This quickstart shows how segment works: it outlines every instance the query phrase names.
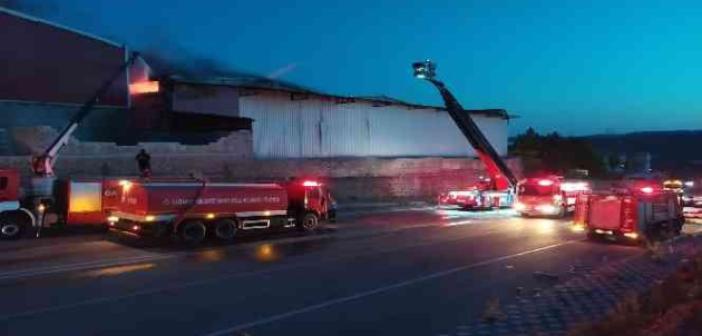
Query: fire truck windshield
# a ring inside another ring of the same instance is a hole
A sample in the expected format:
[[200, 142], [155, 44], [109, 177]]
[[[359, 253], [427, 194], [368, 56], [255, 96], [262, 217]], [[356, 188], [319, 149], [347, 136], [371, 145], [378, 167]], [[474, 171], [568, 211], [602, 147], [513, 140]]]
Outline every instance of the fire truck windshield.
[[518, 189], [518, 194], [526, 196], [547, 196], [553, 194], [553, 186], [541, 186], [534, 184], [527, 183], [525, 184], [521, 184]]

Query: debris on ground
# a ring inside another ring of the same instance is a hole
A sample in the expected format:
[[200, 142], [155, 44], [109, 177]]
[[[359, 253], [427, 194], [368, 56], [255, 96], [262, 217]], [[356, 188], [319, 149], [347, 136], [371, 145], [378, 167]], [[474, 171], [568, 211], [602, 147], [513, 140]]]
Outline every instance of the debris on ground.
[[500, 307], [500, 302], [499, 298], [493, 298], [487, 301], [485, 312], [484, 310], [482, 318], [484, 322], [495, 322], [506, 318], [506, 315], [502, 311]]
[[533, 275], [536, 279], [540, 280], [551, 281], [558, 281], [560, 277], [556, 274], [538, 271], [533, 273]]

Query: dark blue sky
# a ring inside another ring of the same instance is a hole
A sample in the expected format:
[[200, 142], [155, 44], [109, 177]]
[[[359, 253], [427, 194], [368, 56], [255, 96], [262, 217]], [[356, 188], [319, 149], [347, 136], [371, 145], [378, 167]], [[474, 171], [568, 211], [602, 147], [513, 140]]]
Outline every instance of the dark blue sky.
[[439, 96], [431, 87], [410, 77], [410, 62], [428, 57], [437, 61], [439, 74], [467, 108], [503, 108], [520, 117], [510, 125], [512, 134], [532, 125], [539, 131], [556, 131], [571, 135], [608, 132], [702, 128], [702, 1], [575, 1], [559, 0], [405, 1], [361, 0], [352, 1], [180, 0], [156, 1], [134, 0], [31, 0], [27, 2], [54, 4], [33, 7], [39, 16], [114, 39], [141, 49], [157, 49], [167, 53], [187, 53], [213, 58], [234, 68], [263, 75], [276, 74], [283, 79], [331, 93], [373, 95], [384, 94], [419, 103], [440, 104]]

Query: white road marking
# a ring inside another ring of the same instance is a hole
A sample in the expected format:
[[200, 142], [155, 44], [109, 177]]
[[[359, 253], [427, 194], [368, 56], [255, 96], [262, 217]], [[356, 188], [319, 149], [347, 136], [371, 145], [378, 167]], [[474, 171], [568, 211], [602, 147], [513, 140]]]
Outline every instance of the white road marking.
[[560, 243], [554, 244], [514, 254], [494, 258], [433, 273], [388, 285], [346, 296], [326, 301], [316, 304], [274, 315], [260, 319], [226, 328], [206, 334], [206, 336], [212, 336], [227, 335], [239, 331], [285, 319], [293, 316], [310, 312], [336, 305], [368, 297], [374, 295], [443, 277], [467, 270], [500, 262], [510, 259], [551, 249], [573, 243], [575, 241], [568, 241]]
[[[444, 244], [448, 242], [454, 242], [473, 237], [475, 235], [472, 234], [448, 240], [428, 241], [420, 243], [386, 249], [382, 249], [356, 254], [346, 254], [325, 259], [286, 265], [265, 270], [252, 271], [226, 274], [221, 276], [162, 287], [139, 291], [119, 296], [107, 296], [61, 305], [53, 306], [6, 315], [0, 317], [0, 321], [7, 321], [15, 318], [31, 316], [40, 314], [60, 311], [90, 305], [114, 302], [136, 297], [156, 294], [173, 290], [179, 290], [187, 288], [206, 285], [222, 281], [253, 276], [268, 274], [300, 268], [314, 266], [318, 266], [324, 263], [334, 262], [340, 260], [364, 257], [379, 254], [392, 253], [408, 249], [439, 244]], [[571, 240], [557, 245], [558, 246], [577, 241], [578, 240]]]
[[[195, 255], [210, 250], [223, 249], [240, 249], [245, 248], [259, 244], [261, 242], [249, 242], [251, 243], [238, 244], [230, 246], [221, 246], [186, 252], [176, 252], [168, 254], [151, 255], [102, 260], [80, 263], [51, 266], [46, 266], [27, 269], [22, 269], [0, 273], [0, 281], [9, 280], [17, 280], [28, 277], [41, 276], [106, 267], [111, 267], [146, 261], [153, 261], [183, 257]], [[431, 227], [444, 227], [457, 226], [469, 224], [488, 224], [490, 221], [474, 220], [465, 220], [444, 224], [439, 224], [432, 222], [400, 226], [392, 226], [388, 228], [356, 229], [346, 233], [333, 236], [316, 236], [294, 237], [278, 239], [269, 241], [270, 243], [283, 244], [287, 243], [309, 241], [338, 238], [358, 238], [389, 234], [406, 230]]]

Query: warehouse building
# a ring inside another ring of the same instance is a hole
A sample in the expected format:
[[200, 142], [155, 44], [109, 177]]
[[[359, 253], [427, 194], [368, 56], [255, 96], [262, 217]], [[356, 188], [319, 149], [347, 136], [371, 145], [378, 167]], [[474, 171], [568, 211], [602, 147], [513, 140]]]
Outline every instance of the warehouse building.
[[[474, 152], [447, 113], [443, 108], [413, 104], [387, 97], [352, 97], [326, 94], [288, 84], [260, 78], [243, 77], [193, 80], [170, 79], [174, 110], [246, 118], [252, 120], [253, 151], [256, 158], [311, 158], [334, 157], [414, 157], [433, 156], [456, 157], [475, 156]], [[508, 116], [504, 109], [468, 110], [489, 140], [501, 155], [506, 155]]]
[[[196, 171], [213, 180], [275, 181], [293, 176], [316, 176], [329, 184], [338, 200], [410, 198], [433, 199], [439, 192], [468, 186], [485, 173], [473, 150], [443, 108], [412, 103], [383, 96], [362, 97], [331, 94], [278, 80], [221, 69], [191, 59], [176, 65], [156, 55], [145, 54], [126, 70], [99, 100], [93, 111], [80, 126], [57, 162], [56, 172], [64, 176], [119, 176], [135, 174], [134, 154], [145, 147], [153, 156], [152, 168], [155, 175], [177, 176]], [[131, 50], [122, 44], [38, 18], [0, 8], [0, 153], [3, 167], [15, 167], [28, 175], [28, 155], [43, 151], [81, 106], [130, 56]], [[507, 130], [509, 117], [503, 109], [468, 111], [500, 155], [507, 155]], [[519, 161], [510, 159], [507, 163], [519, 174]]]
[[[76, 138], [82, 143], [101, 142], [107, 154], [115, 151], [115, 146], [133, 146], [146, 143], [175, 143], [202, 151], [208, 145], [229, 137], [230, 155], [267, 159], [358, 157], [463, 157], [475, 154], [443, 108], [410, 103], [387, 97], [359, 97], [330, 94], [263, 77], [238, 73], [209, 72], [165, 63], [155, 57], [144, 55], [117, 80], [76, 134]], [[45, 125], [59, 131], [86, 99], [126, 60], [130, 53], [127, 47], [99, 37], [9, 10], [0, 8], [0, 62], [3, 68], [0, 88], [0, 151], [6, 154], [28, 154], [47, 139], [28, 145], [28, 128]], [[488, 139], [501, 155], [506, 155], [508, 116], [504, 110], [469, 110]], [[100, 147], [93, 144], [91, 153], [100, 153]], [[220, 145], [216, 153], [228, 153]]]

